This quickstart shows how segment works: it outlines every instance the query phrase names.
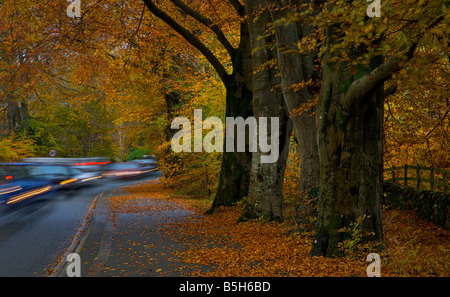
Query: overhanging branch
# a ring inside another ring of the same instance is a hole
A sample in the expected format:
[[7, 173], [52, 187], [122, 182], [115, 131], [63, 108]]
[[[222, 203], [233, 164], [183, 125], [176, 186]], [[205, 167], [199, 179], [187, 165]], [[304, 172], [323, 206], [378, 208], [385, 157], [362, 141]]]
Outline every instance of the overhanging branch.
[[233, 7], [238, 14], [238, 15], [242, 17], [245, 16], [245, 11], [244, 7], [240, 2], [239, 0], [229, 0], [229, 2]]
[[[391, 58], [371, 72], [366, 74], [352, 83], [348, 89], [344, 99], [345, 104], [352, 104], [360, 100], [360, 102], [366, 98], [368, 94], [378, 88], [395, 73], [402, 69], [404, 63], [413, 58], [416, 49], [419, 43], [415, 42], [410, 45], [406, 49], [401, 51], [404, 54], [394, 54]], [[433, 21], [425, 30], [429, 30], [444, 20], [444, 16], [440, 16]]]
[[395, 73], [399, 71], [402, 67], [403, 63], [411, 59], [416, 48], [418, 44], [412, 44], [408, 50], [408, 53], [405, 55], [394, 55], [387, 61], [375, 69], [371, 72], [366, 74], [357, 80], [352, 83], [348, 89], [344, 99], [347, 104], [352, 104], [357, 101], [363, 100], [366, 96], [368, 94], [383, 84], [387, 80]]
[[213, 67], [216, 71], [223, 82], [227, 79], [228, 74], [227, 74], [226, 70], [222, 64], [212, 52], [212, 51], [205, 46], [197, 37], [188, 30], [181, 25], [162, 10], [158, 8], [152, 0], [143, 0], [148, 9], [157, 17], [163, 21], [173, 29], [192, 45], [200, 51]]
[[224, 47], [227, 51], [229, 55], [230, 59], [232, 59], [235, 50], [217, 24], [216, 24], [210, 19], [201, 14], [197, 11], [193, 9], [180, 0], [169, 0], [173, 3], [187, 14], [189, 15], [201, 23], [209, 28], [215, 33], [218, 40]]

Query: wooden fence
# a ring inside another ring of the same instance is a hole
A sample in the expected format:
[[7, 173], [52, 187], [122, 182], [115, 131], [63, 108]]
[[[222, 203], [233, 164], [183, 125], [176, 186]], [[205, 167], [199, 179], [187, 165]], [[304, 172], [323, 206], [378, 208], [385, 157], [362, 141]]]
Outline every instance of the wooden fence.
[[433, 167], [428, 167], [416, 165], [405, 165], [403, 166], [396, 166], [384, 169], [384, 182], [388, 182], [416, 188], [422, 190], [429, 190], [437, 192], [450, 193], [450, 170], [446, 169], [441, 169]]

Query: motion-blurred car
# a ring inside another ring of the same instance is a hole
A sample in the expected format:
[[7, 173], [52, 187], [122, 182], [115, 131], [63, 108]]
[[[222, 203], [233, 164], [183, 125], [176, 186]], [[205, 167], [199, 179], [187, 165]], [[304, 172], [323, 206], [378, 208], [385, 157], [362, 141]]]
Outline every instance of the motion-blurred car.
[[26, 158], [22, 159], [23, 162], [34, 163], [38, 163], [47, 166], [45, 169], [46, 172], [39, 172], [37, 173], [49, 178], [60, 177], [64, 177], [58, 181], [65, 188], [69, 189], [78, 188], [89, 185], [94, 185], [101, 181], [103, 168], [105, 165], [110, 163], [109, 158], [103, 157], [70, 158], [40, 157], [33, 157], [31, 158]]
[[145, 159], [139, 159], [131, 161], [132, 162], [139, 164], [141, 170], [143, 174], [144, 174], [158, 170], [157, 169], [157, 161], [153, 158], [149, 158]]
[[55, 182], [49, 179], [43, 178], [37, 175], [30, 174], [33, 168], [40, 165], [36, 164], [22, 163], [0, 163], [0, 204], [5, 204], [9, 205], [14, 204], [40, 196], [52, 193], [56, 191], [58, 186], [55, 187]]
[[78, 188], [86, 186], [91, 186], [96, 184], [100, 182], [102, 178], [102, 174], [100, 171], [96, 170], [90, 170], [90, 168], [86, 168], [87, 166], [82, 167], [80, 166], [71, 166], [69, 169], [70, 174], [72, 179], [76, 180], [71, 184], [71, 188]]
[[103, 174], [103, 177], [108, 178], [129, 178], [138, 177], [142, 175], [143, 173], [138, 163], [134, 162], [122, 162], [118, 163], [111, 163], [105, 166]]
[[70, 170], [70, 166], [63, 164], [54, 164], [48, 163], [50, 164], [33, 164], [28, 166], [29, 173], [33, 178], [38, 179], [47, 180], [54, 184], [54, 187], [58, 189], [70, 189], [78, 179], [74, 177]]

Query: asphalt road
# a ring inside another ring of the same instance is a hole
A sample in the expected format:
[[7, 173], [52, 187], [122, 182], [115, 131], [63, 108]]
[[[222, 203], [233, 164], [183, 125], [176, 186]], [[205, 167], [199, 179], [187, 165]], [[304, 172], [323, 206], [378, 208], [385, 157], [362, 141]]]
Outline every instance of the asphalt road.
[[94, 197], [102, 193], [125, 185], [157, 178], [161, 175], [157, 172], [141, 178], [126, 180], [103, 181], [97, 185], [76, 190], [61, 192], [53, 196], [44, 196], [26, 204], [18, 205], [12, 209], [0, 208], [0, 277], [7, 276], [18, 277], [41, 276], [47, 275], [47, 270], [52, 267], [58, 258], [70, 245], [74, 235], [84, 218]]

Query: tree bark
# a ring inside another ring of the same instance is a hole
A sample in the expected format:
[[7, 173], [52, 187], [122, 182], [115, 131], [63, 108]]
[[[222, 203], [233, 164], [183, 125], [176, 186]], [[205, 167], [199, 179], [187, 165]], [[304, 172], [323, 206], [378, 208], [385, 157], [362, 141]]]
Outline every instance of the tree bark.
[[[257, 151], [253, 153], [251, 170], [249, 191], [244, 212], [242, 218], [262, 218], [274, 220], [283, 220], [283, 189], [284, 173], [289, 146], [289, 137], [292, 130], [292, 125], [283, 106], [283, 96], [280, 90], [273, 87], [280, 83], [275, 70], [266, 64], [276, 58], [276, 53], [268, 47], [272, 41], [269, 37], [262, 37], [266, 32], [270, 20], [268, 11], [261, 12], [254, 20], [254, 15], [257, 11], [261, 1], [255, 0], [246, 0], [245, 5], [246, 13], [248, 17], [247, 21], [249, 29], [252, 52], [253, 80], [253, 113], [258, 123], [258, 146]], [[274, 145], [278, 140], [278, 145], [272, 149], [277, 150], [276, 154], [278, 158], [275, 162], [267, 163], [261, 161], [265, 154], [261, 151], [260, 134], [262, 125], [266, 125], [263, 130], [268, 131], [268, 141]], [[278, 131], [271, 130], [272, 126], [271, 118], [276, 118], [279, 124]], [[267, 118], [266, 122], [262, 122], [261, 118]]]
[[[241, 29], [240, 44], [233, 58], [233, 73], [227, 77], [224, 83], [226, 90], [226, 109], [225, 116], [234, 118], [239, 117], [247, 118], [253, 114], [251, 105], [253, 98], [251, 83], [252, 83], [252, 75], [250, 51], [251, 51], [247, 24], [242, 22]], [[245, 152], [237, 152], [236, 147], [234, 152], [227, 152], [225, 140], [221, 168], [217, 190], [211, 207], [207, 213], [212, 214], [219, 205], [230, 206], [239, 201], [248, 195], [250, 180], [250, 174], [252, 155], [249, 151], [247, 143]], [[230, 128], [225, 127], [225, 130]]]
[[[288, 110], [291, 114], [296, 110], [313, 99], [313, 93], [306, 87], [294, 92], [292, 88], [293, 85], [305, 82], [313, 75], [313, 58], [305, 56], [299, 53], [295, 47], [299, 41], [301, 35], [310, 34], [311, 27], [303, 24], [292, 23], [288, 25], [281, 24], [275, 27], [275, 34], [277, 43], [278, 59], [278, 65], [280, 70], [281, 84], [284, 99]], [[314, 108], [298, 115], [290, 116], [293, 122], [295, 134], [299, 145], [299, 153], [301, 162], [300, 181], [300, 192], [305, 193], [317, 187], [319, 183], [319, 162], [317, 142], [317, 132], [314, 114]], [[274, 18], [278, 19], [286, 16], [286, 10], [279, 9], [278, 12], [274, 14]], [[270, 2], [280, 9], [285, 4], [284, 1], [275, 0]], [[299, 32], [299, 29], [305, 32]]]
[[[300, 159], [299, 194], [296, 203], [296, 210], [295, 219], [297, 223], [304, 225], [312, 225], [311, 218], [315, 216], [316, 208], [311, 205], [311, 197], [315, 198], [318, 189], [320, 169], [318, 152], [316, 123], [314, 115], [315, 107], [309, 109], [299, 114], [297, 110], [302, 108], [302, 105], [306, 104], [314, 99], [313, 93], [308, 86], [295, 91], [292, 87], [293, 86], [317, 77], [317, 71], [314, 71], [314, 63], [317, 53], [313, 52], [307, 54], [299, 53], [297, 46], [302, 37], [310, 35], [313, 30], [313, 26], [298, 21], [287, 24], [283, 23], [275, 26], [275, 31], [277, 50], [278, 66], [280, 70], [281, 84], [284, 100], [292, 120], [294, 127], [295, 134], [298, 144], [298, 152]], [[293, 3], [292, 1], [280, 0], [267, 0], [274, 9], [271, 14], [274, 21], [282, 19], [289, 19], [288, 14], [291, 11], [285, 8]], [[300, 5], [300, 1], [293, 1]]]
[[[343, 49], [335, 46], [340, 43], [339, 39], [343, 34], [338, 24], [327, 27], [326, 42], [327, 50], [324, 56], [324, 65], [323, 80], [316, 115], [318, 134], [320, 169], [319, 208], [315, 238], [311, 254], [328, 256], [339, 255], [338, 244], [350, 235], [341, 231], [351, 223], [358, 222], [358, 227], [364, 241], [381, 242], [383, 238], [382, 229], [383, 157], [383, 118], [384, 82], [403, 67], [405, 62], [412, 58], [417, 47], [416, 42], [406, 45], [386, 61], [380, 56], [373, 57], [367, 65], [361, 65], [351, 71], [351, 63], [342, 61], [342, 51], [346, 51], [348, 57], [354, 60], [364, 54], [366, 49], [362, 46]], [[443, 18], [438, 18], [429, 28], [439, 23]], [[334, 52], [330, 50], [334, 45]]]
[[[357, 82], [351, 72], [348, 63], [342, 62], [329, 62], [334, 57], [341, 57], [340, 50], [335, 49], [332, 53], [328, 50], [324, 58], [324, 66], [323, 81], [316, 115], [318, 131], [320, 169], [319, 210], [315, 238], [311, 254], [316, 255], [332, 256], [339, 255], [338, 244], [350, 235], [341, 230], [361, 218], [362, 220], [358, 227], [365, 241], [382, 241], [382, 209], [383, 135], [383, 86], [382, 82], [366, 92], [361, 92], [359, 96], [355, 96], [350, 91]], [[337, 42], [338, 27], [329, 27], [327, 34], [327, 44], [328, 48]], [[381, 64], [382, 60], [378, 57], [373, 59], [372, 63], [357, 74], [364, 76], [364, 72], [369, 74]], [[350, 56], [359, 56], [361, 52], [346, 49]]]

